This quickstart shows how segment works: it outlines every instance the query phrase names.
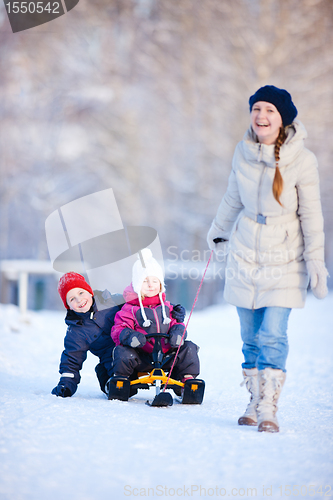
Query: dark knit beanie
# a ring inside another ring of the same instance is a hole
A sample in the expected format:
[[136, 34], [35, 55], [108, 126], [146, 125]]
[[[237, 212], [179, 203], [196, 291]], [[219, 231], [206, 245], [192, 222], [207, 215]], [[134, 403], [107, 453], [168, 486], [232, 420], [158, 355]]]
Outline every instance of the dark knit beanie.
[[255, 94], [250, 97], [249, 102], [251, 111], [254, 104], [259, 101], [269, 102], [275, 106], [279, 112], [281, 116], [284, 127], [290, 125], [297, 116], [297, 110], [293, 102], [290, 94], [286, 90], [277, 88], [277, 87], [270, 85], [266, 85], [268, 86], [261, 87]]
[[58, 291], [61, 298], [66, 308], [69, 309], [66, 299], [67, 294], [71, 289], [76, 288], [81, 288], [87, 291], [93, 295], [93, 291], [89, 284], [88, 284], [83, 276], [74, 272], [70, 272], [63, 275], [60, 279], [58, 285]]

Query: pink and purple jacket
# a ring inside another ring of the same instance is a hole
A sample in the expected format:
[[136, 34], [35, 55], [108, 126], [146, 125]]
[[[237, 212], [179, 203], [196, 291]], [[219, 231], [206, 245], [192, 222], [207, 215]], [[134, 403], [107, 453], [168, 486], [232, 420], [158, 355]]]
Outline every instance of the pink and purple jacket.
[[[123, 329], [129, 328], [144, 334], [159, 333], [168, 333], [171, 328], [175, 325], [181, 325], [186, 326], [182, 323], [178, 323], [171, 315], [173, 307], [170, 302], [165, 300], [165, 293], [162, 294], [166, 314], [172, 321], [168, 324], [163, 324], [162, 306], [158, 295], [151, 297], [145, 297], [142, 301], [146, 316], [151, 322], [150, 327], [143, 327], [144, 318], [143, 318], [137, 293], [133, 289], [131, 284], [125, 290], [123, 295], [126, 302], [123, 306], [121, 310], [117, 312], [111, 332], [111, 336], [116, 345], [120, 345], [119, 336]], [[149, 353], [153, 352], [154, 339], [149, 339], [141, 349]], [[170, 345], [163, 337], [161, 341], [163, 353], [171, 349]]]

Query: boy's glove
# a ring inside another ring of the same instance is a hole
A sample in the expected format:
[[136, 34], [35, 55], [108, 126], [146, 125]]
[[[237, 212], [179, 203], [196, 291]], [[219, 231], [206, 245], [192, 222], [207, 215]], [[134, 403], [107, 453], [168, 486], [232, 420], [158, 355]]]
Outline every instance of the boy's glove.
[[324, 262], [317, 260], [310, 260], [306, 262], [307, 269], [310, 279], [310, 284], [312, 291], [316, 298], [321, 299], [325, 298], [328, 293], [327, 282], [327, 278], [329, 274], [325, 266]]
[[119, 336], [119, 340], [121, 344], [125, 346], [129, 346], [133, 348], [139, 348], [143, 347], [146, 343], [146, 338], [144, 334], [142, 333], [129, 328], [124, 328], [121, 332]]
[[179, 323], [183, 323], [185, 318], [185, 312], [186, 314], [185, 308], [180, 304], [176, 304], [178, 305], [173, 305], [173, 309], [171, 313], [171, 316]]
[[184, 337], [182, 340], [182, 336], [185, 328], [184, 325], [175, 325], [169, 329], [169, 337], [168, 342], [171, 346], [173, 348], [178, 348], [179, 344], [183, 345], [185, 340], [187, 336], [187, 332], [186, 332]]
[[53, 389], [51, 393], [54, 395], [62, 397], [70, 397], [76, 392], [77, 388], [77, 384], [70, 378], [65, 377], [61, 377], [59, 382], [57, 386]]
[[222, 228], [218, 226], [214, 218], [210, 229], [207, 236], [207, 242], [210, 249], [214, 251], [217, 255], [222, 256], [227, 255], [228, 251], [228, 241], [222, 236], [223, 232]]

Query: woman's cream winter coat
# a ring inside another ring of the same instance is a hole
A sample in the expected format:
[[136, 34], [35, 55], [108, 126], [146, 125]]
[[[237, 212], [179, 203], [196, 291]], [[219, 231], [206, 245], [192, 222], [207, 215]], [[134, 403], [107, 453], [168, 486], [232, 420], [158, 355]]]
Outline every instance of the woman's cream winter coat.
[[[227, 191], [219, 207], [215, 221], [221, 229], [221, 236], [229, 241], [229, 252], [227, 260], [224, 296], [228, 302], [237, 306], [252, 309], [270, 306], [297, 308], [304, 307], [308, 282], [305, 260], [324, 260], [324, 237], [317, 164], [316, 156], [304, 147], [304, 140], [307, 136], [305, 127], [296, 119], [288, 130], [287, 139], [280, 149], [279, 167], [284, 183], [280, 199], [282, 206], [274, 199], [272, 188], [275, 170], [274, 145], [267, 145], [258, 143], [251, 127], [236, 148], [233, 160]], [[259, 214], [268, 217], [269, 224], [261, 224], [252, 219]], [[272, 218], [289, 215], [289, 222]]]

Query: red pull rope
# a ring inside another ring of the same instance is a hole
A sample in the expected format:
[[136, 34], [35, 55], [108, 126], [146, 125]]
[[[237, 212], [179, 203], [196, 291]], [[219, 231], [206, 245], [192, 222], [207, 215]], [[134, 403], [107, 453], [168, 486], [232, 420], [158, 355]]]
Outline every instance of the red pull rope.
[[173, 361], [166, 383], [164, 387], [163, 392], [165, 392], [167, 386], [178, 355], [184, 337], [187, 330], [188, 325], [193, 311], [199, 295], [204, 279], [210, 263], [213, 254], [213, 250], [212, 250], [209, 258], [204, 272], [199, 286], [197, 292], [195, 299], [186, 324], [182, 337]]

